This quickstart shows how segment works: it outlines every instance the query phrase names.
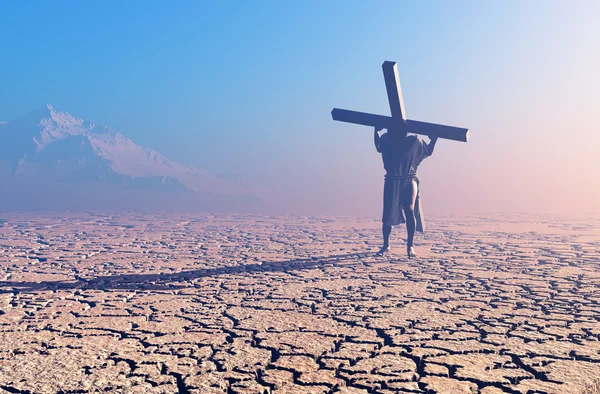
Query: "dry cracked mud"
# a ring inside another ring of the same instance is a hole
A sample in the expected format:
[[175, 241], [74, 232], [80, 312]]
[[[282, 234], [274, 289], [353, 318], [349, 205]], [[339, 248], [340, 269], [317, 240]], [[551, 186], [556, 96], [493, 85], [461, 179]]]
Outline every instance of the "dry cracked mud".
[[4, 214], [0, 221], [0, 391], [11, 393], [402, 393], [582, 393], [600, 378], [600, 218], [565, 219], [533, 216], [438, 218], [428, 221], [429, 231], [417, 238], [419, 258], [408, 260], [402, 255], [404, 228], [392, 234], [399, 252], [383, 258], [373, 256], [379, 245], [379, 222], [346, 218], [155, 214], [55, 214]]

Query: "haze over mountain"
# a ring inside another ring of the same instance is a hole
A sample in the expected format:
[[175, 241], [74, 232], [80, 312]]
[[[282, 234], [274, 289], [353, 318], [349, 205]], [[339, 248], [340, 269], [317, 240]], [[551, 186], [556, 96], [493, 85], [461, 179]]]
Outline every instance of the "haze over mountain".
[[3, 186], [0, 199], [3, 209], [29, 210], [34, 209], [174, 209], [249, 210], [257, 209], [261, 204], [257, 191], [240, 180], [216, 175], [202, 169], [184, 165], [170, 160], [153, 150], [139, 146], [123, 135], [110, 129], [76, 117], [68, 113], [55, 110], [50, 104], [12, 121], [0, 123], [0, 180]]

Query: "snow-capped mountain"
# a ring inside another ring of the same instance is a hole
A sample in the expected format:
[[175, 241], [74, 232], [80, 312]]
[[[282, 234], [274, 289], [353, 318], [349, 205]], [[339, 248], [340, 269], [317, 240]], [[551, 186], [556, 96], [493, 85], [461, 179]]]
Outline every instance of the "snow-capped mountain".
[[[110, 129], [56, 110], [48, 105], [13, 121], [0, 123], [0, 204], [20, 206], [11, 200], [37, 202], [31, 192], [38, 187], [38, 204], [64, 198], [76, 199], [73, 204], [93, 208], [92, 201], [105, 194], [103, 202], [117, 202], [117, 206], [135, 207], [157, 199], [169, 206], [169, 195], [177, 195], [178, 201], [186, 200], [185, 208], [221, 202], [252, 204], [257, 203], [258, 199], [254, 190], [239, 180], [218, 176], [202, 169], [184, 165], [170, 160], [153, 150], [139, 146], [125, 136]], [[90, 204], [80, 204], [83, 197]], [[127, 204], [127, 199], [133, 199], [132, 204]], [[104, 209], [112, 204], [101, 204]]]

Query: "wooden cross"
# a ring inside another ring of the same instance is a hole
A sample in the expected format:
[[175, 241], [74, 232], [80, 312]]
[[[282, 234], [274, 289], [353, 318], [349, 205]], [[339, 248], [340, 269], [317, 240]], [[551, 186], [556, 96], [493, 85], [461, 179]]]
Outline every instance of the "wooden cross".
[[403, 100], [396, 62], [385, 61], [382, 66], [391, 113], [391, 117], [347, 110], [335, 108], [331, 112], [333, 120], [374, 127], [381, 129], [395, 129], [404, 130], [411, 133], [436, 137], [458, 141], [467, 142], [468, 138], [468, 129], [410, 120], [406, 119]]

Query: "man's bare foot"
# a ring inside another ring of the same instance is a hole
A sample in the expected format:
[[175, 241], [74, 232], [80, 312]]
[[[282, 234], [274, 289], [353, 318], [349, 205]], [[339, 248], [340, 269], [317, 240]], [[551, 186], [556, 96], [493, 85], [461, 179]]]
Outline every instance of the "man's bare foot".
[[383, 246], [376, 254], [376, 256], [383, 256], [389, 253], [390, 251], [390, 250], [389, 246]]
[[416, 257], [417, 256], [415, 250], [413, 246], [407, 248], [407, 254], [408, 258]]

